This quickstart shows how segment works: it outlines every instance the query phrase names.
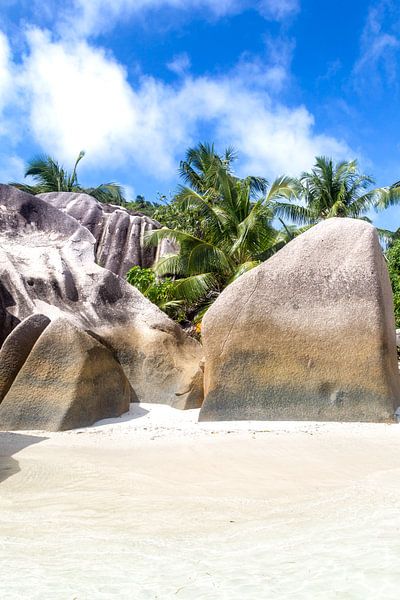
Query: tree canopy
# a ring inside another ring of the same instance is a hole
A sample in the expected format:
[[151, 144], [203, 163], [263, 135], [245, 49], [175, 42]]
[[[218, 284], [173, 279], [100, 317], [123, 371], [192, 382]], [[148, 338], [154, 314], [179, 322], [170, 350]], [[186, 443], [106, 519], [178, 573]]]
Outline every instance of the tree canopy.
[[241, 179], [232, 173], [233, 150], [228, 149], [223, 156], [216, 155], [214, 147], [201, 144], [196, 148], [188, 149], [186, 160], [181, 163], [180, 173], [186, 183], [191, 183], [193, 187], [186, 185], [180, 186], [175, 201], [184, 214], [196, 215], [198, 233], [164, 227], [149, 234], [148, 243], [157, 244], [165, 238], [176, 242], [179, 251], [161, 258], [153, 267], [158, 276], [175, 276], [175, 299], [193, 306], [201, 313], [223, 288], [246, 271], [259, 264], [283, 245], [289, 230], [280, 233], [273, 225], [276, 199], [288, 199], [293, 195], [294, 181], [287, 177], [279, 177], [270, 186], [265, 178], [251, 176]]
[[323, 219], [334, 217], [347, 217], [367, 219], [367, 212], [375, 206], [386, 192], [383, 188], [370, 188], [375, 183], [371, 177], [360, 172], [357, 161], [343, 161], [336, 163], [330, 158], [324, 157], [316, 157], [315, 165], [310, 172], [303, 172], [296, 183], [295, 197], [298, 203], [278, 203], [276, 209], [276, 213], [298, 224], [312, 225]]

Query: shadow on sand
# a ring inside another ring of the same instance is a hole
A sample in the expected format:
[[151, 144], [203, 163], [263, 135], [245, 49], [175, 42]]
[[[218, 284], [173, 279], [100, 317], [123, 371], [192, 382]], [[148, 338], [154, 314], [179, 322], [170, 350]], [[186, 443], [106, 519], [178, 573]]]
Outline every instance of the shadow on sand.
[[37, 436], [32, 436], [18, 433], [4, 432], [0, 432], [0, 484], [9, 477], [19, 472], [20, 469], [18, 461], [11, 456], [29, 445], [38, 443], [48, 438]]
[[148, 410], [140, 406], [139, 403], [134, 402], [130, 404], [130, 408], [128, 412], [124, 413], [119, 417], [103, 419], [98, 421], [93, 425], [96, 427], [106, 425], [116, 424], [129, 421], [140, 418], [148, 414]]

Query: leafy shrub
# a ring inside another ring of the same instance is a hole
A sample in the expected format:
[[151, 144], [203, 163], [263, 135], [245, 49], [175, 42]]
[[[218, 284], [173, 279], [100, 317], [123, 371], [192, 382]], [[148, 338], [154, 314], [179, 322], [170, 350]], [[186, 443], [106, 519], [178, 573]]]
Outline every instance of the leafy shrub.
[[161, 280], [157, 278], [153, 270], [149, 268], [141, 268], [138, 266], [133, 266], [128, 272], [126, 276], [127, 281], [141, 292], [148, 299], [171, 317], [178, 321], [184, 319], [185, 313], [181, 305], [182, 303], [174, 298], [175, 290], [173, 279], [166, 277]]
[[155, 220], [159, 221], [163, 227], [170, 229], [182, 231], [203, 239], [202, 217], [201, 212], [195, 208], [191, 207], [191, 211], [184, 208], [181, 202], [175, 197], [168, 203], [158, 205], [155, 209], [152, 216]]
[[396, 327], [400, 327], [400, 240], [397, 240], [390, 248], [387, 252], [387, 261], [388, 267], [393, 293], [394, 307], [395, 315]]

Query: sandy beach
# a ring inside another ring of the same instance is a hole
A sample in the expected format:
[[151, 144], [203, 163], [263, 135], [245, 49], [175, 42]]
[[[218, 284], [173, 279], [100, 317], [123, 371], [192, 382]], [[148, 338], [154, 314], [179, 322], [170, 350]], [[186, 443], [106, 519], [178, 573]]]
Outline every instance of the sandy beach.
[[163, 405], [131, 405], [131, 412], [118, 419], [103, 421], [90, 428], [58, 433], [29, 432], [0, 433], [1, 528], [0, 551], [0, 586], [2, 599], [58, 599], [63, 600], [120, 599], [322, 599], [397, 599], [399, 595], [400, 518], [399, 505], [400, 479], [400, 429], [398, 425], [276, 422], [197, 423], [198, 410], [179, 411]]

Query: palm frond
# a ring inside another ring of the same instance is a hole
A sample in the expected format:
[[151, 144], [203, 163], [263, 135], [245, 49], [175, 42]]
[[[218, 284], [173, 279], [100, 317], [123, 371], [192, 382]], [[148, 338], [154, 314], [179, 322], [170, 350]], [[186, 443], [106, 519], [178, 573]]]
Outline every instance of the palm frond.
[[398, 183], [392, 186], [388, 187], [378, 188], [376, 191], [375, 209], [379, 210], [383, 210], [391, 206], [399, 204], [400, 200], [400, 184]]
[[102, 203], [109, 204], [123, 205], [126, 201], [123, 188], [119, 184], [113, 183], [105, 183], [95, 187], [81, 189], [86, 193], [90, 195], [100, 202]]
[[231, 283], [240, 277], [240, 276], [256, 267], [261, 264], [261, 261], [257, 260], [251, 260], [253, 261], [249, 261], [239, 264], [235, 270], [232, 276], [228, 281], [229, 285]]
[[270, 202], [279, 198], [284, 198], [288, 199], [292, 198], [301, 193], [299, 183], [296, 179], [290, 177], [284, 176], [280, 176], [273, 181], [266, 195], [266, 201]]
[[278, 201], [273, 203], [274, 212], [277, 217], [281, 217], [285, 219], [288, 219], [293, 222], [299, 224], [307, 224], [316, 223], [317, 219], [317, 216], [314, 211], [310, 208], [306, 206]]
[[204, 273], [195, 275], [176, 280], [173, 287], [174, 291], [174, 296], [176, 299], [184, 301], [191, 304], [198, 302], [205, 297], [215, 284], [215, 276], [211, 273]]
[[180, 275], [185, 275], [185, 261], [180, 254], [167, 254], [157, 260], [152, 267], [157, 276]]

